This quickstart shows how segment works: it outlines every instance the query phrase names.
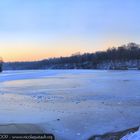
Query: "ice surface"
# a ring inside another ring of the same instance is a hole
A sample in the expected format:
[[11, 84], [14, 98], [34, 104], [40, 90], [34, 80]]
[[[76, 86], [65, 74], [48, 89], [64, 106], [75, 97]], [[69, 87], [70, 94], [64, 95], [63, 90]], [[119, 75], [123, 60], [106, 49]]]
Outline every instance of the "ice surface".
[[36, 71], [6, 71], [0, 74], [0, 123], [32, 123], [40, 125], [46, 132], [54, 133], [59, 139], [70, 140], [76, 139], [77, 140], [84, 140], [95, 134], [102, 134], [108, 132], [113, 132], [130, 128], [140, 125], [140, 80], [140, 71], [112, 71], [78, 70], [38, 70]]

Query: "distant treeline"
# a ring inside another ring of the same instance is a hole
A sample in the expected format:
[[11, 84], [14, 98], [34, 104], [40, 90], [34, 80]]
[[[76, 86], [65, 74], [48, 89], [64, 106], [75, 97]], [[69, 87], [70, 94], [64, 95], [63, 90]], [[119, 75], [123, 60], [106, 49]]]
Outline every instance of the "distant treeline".
[[116, 48], [114, 47], [110, 48], [105, 51], [98, 51], [94, 53], [90, 53], [78, 54], [73, 55], [69, 57], [66, 57], [52, 58], [39, 61], [25, 62], [20, 62], [4, 63], [4, 69], [10, 70], [31, 69], [97, 69], [98, 64], [105, 62], [114, 62], [134, 60], [140, 60], [140, 45], [139, 45], [135, 43], [128, 43], [130, 44], [120, 46]]

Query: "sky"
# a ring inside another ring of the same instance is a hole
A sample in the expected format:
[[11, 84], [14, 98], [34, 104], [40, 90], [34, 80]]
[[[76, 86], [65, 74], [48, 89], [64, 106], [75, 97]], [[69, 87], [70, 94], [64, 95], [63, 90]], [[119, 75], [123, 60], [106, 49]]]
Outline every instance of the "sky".
[[139, 19], [140, 11], [140, 0], [4, 0], [0, 2], [0, 55], [6, 62], [13, 61], [26, 61], [39, 60], [52, 57], [67, 56], [78, 52], [82, 53], [87, 52], [93, 52], [106, 49], [110, 47], [116, 46], [132, 42], [140, 43], [139, 36], [140, 38], [140, 17]]

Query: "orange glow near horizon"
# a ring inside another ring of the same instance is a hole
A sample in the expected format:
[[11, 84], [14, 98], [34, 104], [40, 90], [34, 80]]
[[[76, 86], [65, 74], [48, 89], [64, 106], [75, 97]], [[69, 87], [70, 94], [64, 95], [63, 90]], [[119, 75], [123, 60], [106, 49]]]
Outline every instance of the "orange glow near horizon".
[[74, 53], [79, 52], [84, 53], [82, 52], [86, 52], [90, 51], [85, 49], [87, 48], [81, 43], [59, 43], [61, 42], [53, 43], [18, 43], [10, 42], [12, 43], [0, 43], [0, 56], [3, 58], [4, 62], [22, 61], [33, 61], [50, 58], [52, 57], [69, 56]]
[[46, 42], [41, 43], [37, 42], [38, 43], [28, 42], [0, 42], [0, 56], [3, 58], [4, 62], [23, 61], [33, 61], [45, 59], [55, 57], [65, 56], [69, 56], [73, 54], [78, 52], [82, 53], [99, 51], [104, 50], [105, 50], [109, 47], [116, 46], [114, 45], [119, 45], [121, 44], [117, 44], [116, 41], [103, 41], [99, 43], [97, 42], [81, 40], [82, 41], [64, 41]]

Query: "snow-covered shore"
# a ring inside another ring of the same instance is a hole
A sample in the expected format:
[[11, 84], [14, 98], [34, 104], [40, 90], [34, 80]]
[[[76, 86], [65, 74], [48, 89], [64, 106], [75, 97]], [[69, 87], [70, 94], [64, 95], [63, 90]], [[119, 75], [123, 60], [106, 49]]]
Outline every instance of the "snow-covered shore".
[[133, 133], [130, 133], [126, 135], [122, 138], [120, 139], [123, 140], [140, 140], [140, 128], [139, 130]]
[[74, 139], [79, 140], [84, 140], [94, 135], [99, 134], [103, 134], [109, 132], [113, 132], [133, 127], [140, 125], [140, 102], [139, 104], [140, 97], [139, 93], [140, 87], [139, 88], [140, 78], [140, 71], [105, 71], [83, 70], [40, 70], [36, 71], [9, 71], [5, 72], [0, 75], [0, 124], [15, 123], [31, 123], [39, 125], [42, 129], [46, 132], [54, 133], [57, 137], [66, 140], [70, 140]]

